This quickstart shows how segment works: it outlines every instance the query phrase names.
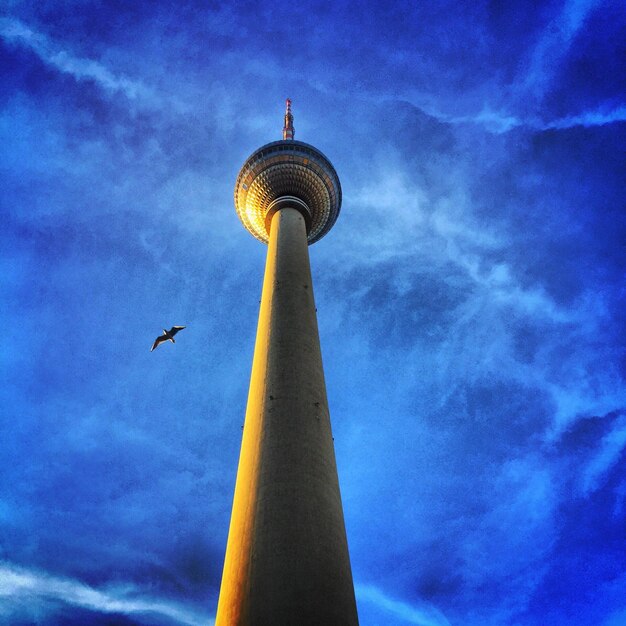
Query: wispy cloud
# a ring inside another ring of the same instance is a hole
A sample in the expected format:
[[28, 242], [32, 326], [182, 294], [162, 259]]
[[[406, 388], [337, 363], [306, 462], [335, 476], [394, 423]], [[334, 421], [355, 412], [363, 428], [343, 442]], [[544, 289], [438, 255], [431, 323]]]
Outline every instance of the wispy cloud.
[[626, 412], [618, 420], [612, 431], [603, 438], [599, 451], [587, 466], [583, 474], [583, 490], [586, 495], [597, 489], [603, 476], [618, 462], [626, 445]]
[[[119, 613], [128, 615], [147, 614], [155, 614], [172, 620], [184, 626], [205, 626], [214, 622], [206, 615], [200, 615], [196, 612], [184, 608], [177, 604], [152, 598], [140, 597], [138, 590], [132, 586], [119, 587], [105, 591], [98, 590], [75, 580], [53, 576], [44, 573], [17, 567], [7, 562], [0, 564], [0, 597], [7, 601], [12, 601], [13, 605], [22, 606], [32, 609], [48, 600], [54, 600], [85, 609], [106, 613]], [[8, 609], [6, 604], [4, 609], [0, 608], [0, 615]]]
[[430, 605], [423, 603], [418, 606], [412, 605], [396, 599], [391, 598], [384, 593], [377, 587], [370, 585], [365, 585], [357, 584], [355, 588], [357, 599], [362, 603], [372, 603], [392, 616], [410, 624], [415, 624], [419, 626], [449, 626], [450, 622], [446, 618], [439, 610]]
[[452, 196], [441, 199], [434, 206], [424, 190], [414, 184], [408, 172], [403, 171], [400, 166], [381, 167], [381, 176], [374, 179], [354, 194], [355, 204], [367, 208], [374, 214], [393, 213], [396, 223], [401, 223], [403, 227], [391, 232], [377, 231], [366, 243], [371, 246], [370, 259], [375, 257], [380, 262], [392, 257], [397, 258], [400, 250], [413, 250], [412, 243], [419, 240], [419, 255], [427, 256], [430, 264], [451, 263], [463, 271], [497, 305], [512, 306], [517, 310], [530, 316], [541, 316], [559, 323], [571, 322], [578, 318], [575, 311], [559, 307], [540, 285], [523, 287], [516, 278], [514, 269], [504, 261], [496, 263], [487, 260], [493, 252], [505, 249], [511, 243], [505, 235], [474, 220], [468, 194], [464, 191], [465, 181], [460, 179], [457, 192]]
[[451, 116], [440, 113], [435, 115], [441, 122], [452, 124], [469, 124], [479, 126], [492, 133], [497, 134], [508, 132], [513, 129], [525, 125], [525, 122], [521, 119], [505, 112], [500, 112], [492, 110], [488, 107], [484, 107], [479, 113]]
[[102, 89], [110, 93], [121, 93], [131, 100], [155, 106], [159, 103], [159, 99], [155, 92], [140, 81], [116, 74], [102, 64], [92, 59], [76, 56], [66, 50], [58, 43], [51, 40], [45, 35], [32, 29], [18, 19], [4, 17], [0, 19], [0, 36], [5, 42], [23, 46], [29, 48], [45, 63], [63, 73], [71, 76], [79, 81], [93, 81]]
[[599, 0], [572, 0], [564, 3], [563, 9], [553, 22], [547, 25], [530, 54], [530, 58], [521, 85], [523, 90], [540, 97], [546, 89], [553, 76], [558, 69], [560, 62], [568, 52], [576, 36], [592, 11], [601, 4]]
[[604, 107], [550, 120], [545, 120], [537, 118], [519, 117], [504, 111], [496, 111], [486, 107], [477, 113], [451, 116], [444, 113], [430, 110], [426, 112], [440, 121], [445, 123], [457, 125], [467, 124], [481, 127], [491, 133], [496, 134], [506, 133], [517, 128], [525, 128], [538, 131], [549, 130], [564, 130], [577, 127], [597, 127], [626, 121], [626, 107], [618, 106], [613, 108]]
[[546, 130], [551, 129], [565, 129], [577, 127], [589, 127], [602, 126], [614, 123], [626, 122], [626, 106], [620, 106], [610, 110], [601, 110], [589, 111], [576, 115], [568, 116], [544, 123], [541, 128]]
[[480, 230], [466, 219], [452, 213], [452, 208], [444, 205], [434, 213], [431, 220], [434, 233], [444, 239], [447, 259], [464, 270], [471, 279], [485, 290], [494, 303], [514, 306], [518, 310], [532, 316], [542, 315], [556, 322], [571, 322], [572, 312], [560, 308], [539, 285], [524, 289], [515, 278], [513, 270], [507, 263], [485, 263], [484, 253], [494, 249], [503, 248], [506, 244], [506, 238], [490, 232], [486, 229]]
[[[532, 49], [513, 88], [521, 99], [534, 98], [540, 101], [548, 88], [577, 35], [581, 30], [589, 16], [600, 4], [599, 0], [571, 0], [564, 3], [562, 10], [552, 22], [548, 24]], [[479, 126], [495, 134], [505, 133], [520, 127], [534, 130], [567, 129], [580, 126], [585, 127], [600, 126], [626, 120], [626, 109], [622, 106], [610, 110], [584, 111], [578, 114], [550, 120], [546, 120], [539, 117], [518, 116], [505, 110], [495, 110], [486, 105], [480, 112], [472, 114], [449, 116], [444, 115], [438, 116], [442, 121], [454, 124], [471, 124]]]

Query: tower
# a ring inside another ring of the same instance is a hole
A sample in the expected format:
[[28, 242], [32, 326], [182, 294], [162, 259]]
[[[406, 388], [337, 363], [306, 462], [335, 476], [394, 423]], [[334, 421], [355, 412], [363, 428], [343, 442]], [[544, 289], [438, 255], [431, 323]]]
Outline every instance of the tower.
[[216, 622], [216, 626], [352, 626], [358, 622], [322, 364], [309, 261], [308, 246], [327, 234], [339, 215], [341, 200], [340, 180], [329, 160], [315, 147], [295, 140], [291, 103], [288, 99], [282, 140], [263, 145], [250, 156], [240, 170], [235, 187], [235, 209], [245, 228], [268, 248], [248, 400]]

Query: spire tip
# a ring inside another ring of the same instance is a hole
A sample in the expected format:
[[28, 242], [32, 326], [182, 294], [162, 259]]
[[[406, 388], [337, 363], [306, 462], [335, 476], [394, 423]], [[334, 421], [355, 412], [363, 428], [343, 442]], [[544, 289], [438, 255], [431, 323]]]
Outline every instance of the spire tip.
[[284, 117], [283, 136], [283, 140], [293, 140], [295, 132], [295, 129], [293, 123], [293, 115], [291, 111], [291, 99], [287, 97], [286, 102], [286, 111]]

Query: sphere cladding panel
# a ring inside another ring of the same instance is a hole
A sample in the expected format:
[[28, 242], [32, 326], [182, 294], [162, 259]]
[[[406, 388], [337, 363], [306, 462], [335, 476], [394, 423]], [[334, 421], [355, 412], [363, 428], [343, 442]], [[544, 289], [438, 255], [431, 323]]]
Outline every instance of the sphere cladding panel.
[[341, 188], [338, 176], [331, 163], [320, 151], [306, 143], [292, 140], [284, 140], [268, 144], [255, 151], [245, 162], [239, 173], [235, 187], [235, 207], [238, 215], [244, 226], [251, 234], [264, 243], [268, 243], [269, 239], [265, 219], [268, 207], [272, 201], [282, 196], [294, 196], [305, 202], [311, 211], [311, 222], [307, 237], [310, 244], [320, 239], [332, 228], [339, 214], [341, 203]]

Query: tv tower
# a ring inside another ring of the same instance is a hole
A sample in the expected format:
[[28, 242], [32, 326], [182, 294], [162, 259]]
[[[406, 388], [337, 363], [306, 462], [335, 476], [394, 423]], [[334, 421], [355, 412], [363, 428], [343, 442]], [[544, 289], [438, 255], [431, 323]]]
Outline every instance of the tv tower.
[[262, 146], [249, 157], [239, 172], [234, 193], [236, 211], [245, 228], [268, 248], [246, 415], [216, 620], [216, 626], [313, 626], [358, 625], [358, 621], [325, 386], [307, 245], [316, 242], [330, 230], [338, 217], [341, 204], [341, 185], [331, 162], [314, 146], [295, 140], [291, 100], [287, 100], [282, 139]]

